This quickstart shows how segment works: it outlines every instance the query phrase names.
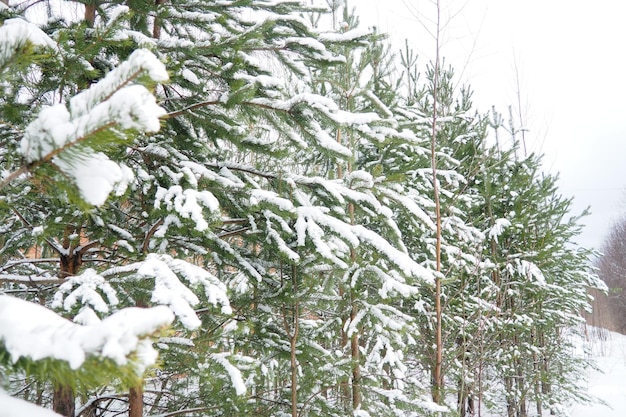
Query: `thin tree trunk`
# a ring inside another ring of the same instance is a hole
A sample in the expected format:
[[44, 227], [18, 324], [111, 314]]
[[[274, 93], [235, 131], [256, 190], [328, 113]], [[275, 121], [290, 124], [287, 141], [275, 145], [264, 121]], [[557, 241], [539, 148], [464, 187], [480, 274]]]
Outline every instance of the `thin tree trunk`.
[[61, 385], [54, 388], [53, 397], [53, 411], [65, 417], [75, 417], [75, 397], [72, 388], [66, 385]]
[[[549, 398], [551, 394], [551, 385], [549, 381], [547, 381], [548, 375], [550, 375], [550, 365], [548, 356], [545, 350], [546, 346], [545, 335], [542, 331], [539, 335], [540, 341], [540, 345], [543, 351], [544, 351], [542, 365], [541, 369], [543, 376], [541, 379], [541, 391], [545, 398]], [[550, 410], [550, 414], [553, 415], [554, 411]]]
[[[527, 417], [528, 414], [527, 411], [526, 397], [524, 394], [519, 400], [519, 406], [518, 417]], [[525, 380], [521, 375], [521, 361], [518, 361], [518, 367], [520, 375], [517, 381], [518, 391], [522, 393], [526, 391], [524, 386]]]
[[[362, 400], [361, 395], [361, 382], [360, 361], [359, 338], [359, 334], [355, 330], [351, 337], [351, 357], [353, 362], [352, 377], [352, 402], [353, 410], [360, 408]], [[352, 301], [351, 322], [353, 322], [356, 318], [358, 310], [355, 300]]]
[[[348, 378], [347, 377], [340, 382], [341, 397], [346, 409], [348, 409], [349, 405], [350, 397], [351, 396]], [[340, 344], [342, 351], [347, 346], [348, 342], [348, 336], [346, 330], [346, 325], [349, 318], [343, 319], [343, 317], [341, 321], [340, 340]], [[345, 295], [345, 291], [342, 285], [339, 289], [339, 296], [342, 300]]]
[[513, 395], [513, 391], [514, 387], [513, 382], [513, 377], [505, 377], [504, 380], [506, 396], [507, 406], [507, 417], [515, 417], [517, 407], [515, 399]]
[[[153, 38], [158, 39], [160, 38], [162, 25], [161, 20], [155, 17], [153, 25]], [[158, 12], [158, 7], [166, 2], [164, 1], [166, 0], [155, 0], [156, 11]]]
[[[297, 274], [296, 266], [292, 264], [291, 273], [291, 281], [294, 300], [291, 305], [290, 309], [283, 307], [282, 312], [283, 325], [290, 344], [290, 379], [291, 385], [290, 389], [291, 399], [291, 417], [298, 417], [298, 398], [297, 394], [298, 386], [298, 373], [297, 350], [297, 341], [299, 333], [299, 306], [298, 295]], [[282, 273], [283, 267], [281, 262], [281, 283], [284, 284]], [[292, 312], [289, 314], [288, 310]]]
[[[64, 278], [71, 276], [76, 275], [82, 264], [82, 253], [76, 250], [76, 247], [70, 236], [76, 233], [80, 234], [81, 228], [73, 225], [66, 225], [62, 242], [64, 253], [59, 253], [59, 277]], [[66, 384], [62, 384], [54, 387], [53, 394], [53, 411], [65, 417], [75, 417], [75, 396], [72, 387]]]
[[[341, 331], [341, 344], [342, 348], [347, 346], [349, 339], [350, 343], [350, 352], [353, 365], [352, 366], [351, 392], [346, 383], [342, 383], [342, 393], [344, 397], [351, 398], [351, 409], [356, 410], [361, 406], [362, 400], [361, 388], [360, 351], [360, 340], [358, 331], [355, 329], [349, 338], [344, 325]], [[350, 290], [350, 312], [349, 319], [351, 324], [354, 321], [358, 313], [358, 308], [353, 290]], [[348, 208], [351, 224], [355, 224], [355, 213], [353, 204], [349, 203]], [[337, 164], [337, 179], [343, 179], [343, 169], [341, 164]], [[341, 145], [342, 141], [341, 130], [337, 129], [336, 141]], [[356, 263], [356, 253], [354, 249], [351, 249], [351, 261]], [[352, 163], [348, 160], [347, 172], [352, 172]], [[346, 294], [344, 289], [340, 287], [340, 297]], [[351, 136], [349, 139], [351, 149], [354, 147]]]
[[143, 389], [141, 385], [131, 388], [129, 394], [129, 412], [128, 417], [143, 417], [143, 404], [144, 406], [143, 400], [144, 398], [143, 393]]
[[[536, 411], [537, 416], [541, 417], [543, 415], [542, 404], [541, 388], [542, 382], [541, 374], [542, 370], [540, 364], [540, 359], [538, 353], [533, 353], [533, 371], [535, 375], [534, 391], [535, 395]], [[540, 350], [541, 348], [541, 338], [537, 336], [537, 331], [534, 327], [531, 331], [531, 338], [533, 346], [539, 345]]]
[[438, 0], [437, 5], [436, 52], [433, 87], [433, 106], [431, 148], [431, 161], [436, 222], [436, 267], [437, 275], [435, 279], [435, 288], [436, 338], [435, 342], [436, 346], [435, 361], [433, 372], [433, 383], [432, 398], [435, 403], [440, 404], [443, 402], [443, 398], [444, 381], [442, 368], [443, 360], [442, 315], [442, 306], [441, 302], [442, 292], [442, 284], [440, 275], [441, 269], [441, 213], [437, 173], [436, 145], [437, 123], [437, 101], [439, 69], [439, 53], [440, 47], [439, 42], [440, 20], [440, 4]]

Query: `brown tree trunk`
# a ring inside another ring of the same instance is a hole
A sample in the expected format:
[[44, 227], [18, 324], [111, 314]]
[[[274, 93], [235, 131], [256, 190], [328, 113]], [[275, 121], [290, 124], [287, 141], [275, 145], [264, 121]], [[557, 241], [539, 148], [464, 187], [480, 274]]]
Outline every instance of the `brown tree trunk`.
[[509, 377], [505, 377], [504, 380], [505, 386], [505, 390], [507, 394], [507, 417], [515, 417], [517, 407], [515, 399], [512, 393], [514, 388], [513, 382], [513, 378]]
[[94, 25], [96, 14], [96, 5], [94, 1], [93, 3], [91, 3], [85, 4], [85, 8], [84, 19], [87, 23], [89, 27], [93, 27]]
[[53, 397], [53, 411], [65, 417], [75, 417], [75, 397], [72, 388], [66, 385], [61, 385], [54, 388]]
[[[160, 38], [162, 25], [161, 20], [155, 17], [153, 25], [153, 38], [158, 39]], [[156, 11], [158, 12], [158, 6], [165, 3], [165, 0], [155, 0]]]
[[[291, 417], [298, 417], [298, 371], [297, 348], [297, 342], [299, 335], [299, 317], [300, 311], [298, 297], [297, 268], [292, 264], [291, 271], [291, 277], [292, 291], [294, 299], [289, 307], [282, 306], [282, 314], [283, 324], [285, 331], [290, 343], [290, 373], [291, 385], [290, 389], [291, 399]], [[281, 285], [284, 286], [285, 284], [283, 276], [283, 266], [281, 261], [280, 269], [281, 273]]]
[[436, 318], [435, 327], [435, 345], [436, 349], [432, 373], [432, 401], [438, 404], [443, 404], [444, 379], [443, 372], [443, 336], [442, 332], [443, 322], [443, 307], [441, 302], [442, 294], [442, 281], [440, 276], [441, 268], [441, 244], [442, 236], [441, 213], [439, 190], [437, 175], [436, 141], [437, 133], [437, 119], [438, 105], [437, 96], [439, 88], [438, 81], [439, 74], [440, 44], [440, 4], [438, 0], [436, 2], [437, 11], [436, 24], [436, 54], [434, 66], [433, 95], [433, 108], [431, 142], [431, 163], [433, 182], [433, 189], [435, 208], [436, 238], [436, 267], [437, 275], [435, 278], [435, 311]]
[[[349, 404], [351, 395], [350, 390], [350, 385], [347, 377], [341, 380], [340, 387], [342, 402], [347, 411], [351, 405]], [[346, 331], [346, 325], [349, 319], [348, 317], [341, 319], [340, 340], [340, 345], [342, 350], [347, 347], [348, 341], [348, 335]], [[342, 300], [345, 295], [345, 291], [343, 287], [339, 287], [339, 295]]]
[[290, 356], [291, 378], [291, 413], [292, 417], [298, 417], [298, 399], [297, 395], [298, 383], [297, 353], [297, 338], [295, 334], [290, 336]]
[[[362, 400], [361, 397], [361, 383], [360, 360], [359, 339], [359, 335], [356, 330], [351, 337], [351, 355], [353, 363], [352, 376], [352, 402], [353, 410], [358, 409], [361, 405]], [[351, 323], [355, 320], [358, 312], [357, 305], [353, 299], [351, 315]]]
[[137, 385], [137, 386], [130, 389], [129, 396], [129, 412], [128, 417], [142, 417], [143, 413], [143, 389], [141, 385]]
[[[82, 260], [82, 254], [74, 252], [74, 245], [70, 242], [69, 235], [75, 232], [75, 227], [68, 225], [65, 230], [63, 242], [62, 241], [65, 252], [60, 254], [59, 269], [59, 277], [64, 278], [75, 275], [80, 267]], [[74, 393], [71, 387], [67, 385], [58, 385], [54, 387], [53, 398], [53, 411], [66, 417], [75, 417], [75, 398]]]

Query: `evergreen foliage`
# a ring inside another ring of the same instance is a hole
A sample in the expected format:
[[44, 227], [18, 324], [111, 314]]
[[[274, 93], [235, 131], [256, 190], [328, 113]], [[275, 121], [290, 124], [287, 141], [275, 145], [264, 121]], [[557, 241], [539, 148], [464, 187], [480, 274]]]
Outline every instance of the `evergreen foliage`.
[[[348, 5], [329, 0], [319, 8], [288, 0], [195, 0], [145, 1], [69, 3], [77, 14], [58, 12], [53, 1], [47, 10], [3, 8], [0, 30], [0, 128], [2, 179], [0, 190], [0, 292], [0, 313], [5, 299], [36, 302], [59, 325], [43, 329], [51, 336], [99, 330], [127, 315], [131, 332], [118, 341], [125, 349], [115, 350], [113, 329], [94, 347], [82, 338], [84, 361], [61, 345], [61, 351], [44, 356], [14, 347], [11, 332], [0, 333], [0, 382], [10, 394], [70, 416], [150, 415], [353, 416], [418, 416], [444, 411], [464, 416], [480, 407], [505, 406], [509, 416], [526, 416], [532, 404], [538, 413], [562, 413], [568, 401], [581, 399], [574, 380], [586, 363], [569, 355], [568, 332], [574, 331], [588, 300], [585, 289], [599, 285], [585, 265], [590, 253], [568, 243], [579, 230], [578, 217], [570, 217], [570, 200], [559, 196], [555, 178], [541, 174], [540, 158], [488, 143], [490, 119], [473, 111], [470, 91], [456, 88], [452, 69], [436, 72], [430, 67], [419, 80], [416, 56], [408, 49], [401, 54], [401, 74], [380, 32], [362, 29]], [[445, 404], [433, 404], [435, 276], [443, 282]], [[442, 211], [442, 270], [437, 273], [435, 260], [437, 234], [430, 146], [434, 96], [437, 100], [436, 159]], [[6, 318], [10, 330], [26, 319], [17, 315]]]

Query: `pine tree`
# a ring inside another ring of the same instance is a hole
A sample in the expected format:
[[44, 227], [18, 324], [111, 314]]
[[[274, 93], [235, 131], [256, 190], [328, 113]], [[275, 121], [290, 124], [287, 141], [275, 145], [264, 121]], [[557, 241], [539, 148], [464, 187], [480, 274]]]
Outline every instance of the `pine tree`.
[[[36, 26], [21, 19], [7, 17], [0, 31], [3, 90], [0, 106], [7, 121], [2, 124], [4, 147], [1, 161], [4, 173], [0, 187], [2, 194], [2, 215], [8, 238], [3, 241], [3, 292], [24, 295], [46, 305], [46, 290], [32, 294], [28, 287], [39, 288], [67, 280], [67, 275], [73, 275], [82, 258], [76, 258], [88, 245], [70, 244], [71, 236], [59, 242], [46, 239], [45, 216], [51, 202], [68, 203], [70, 196], [52, 193], [53, 187], [75, 190], [74, 197], [84, 203], [100, 205], [102, 195], [106, 196], [121, 179], [115, 175], [121, 172], [120, 166], [100, 152], [110, 148], [109, 140], [129, 143], [138, 133], [159, 131], [159, 117], [164, 113], [146, 86], [167, 80], [167, 74], [162, 64], [150, 52], [138, 50], [112, 71], [109, 76], [69, 100], [69, 106], [58, 104], [30, 112], [17, 104], [38, 98], [32, 94], [43, 80], [46, 67], [57, 64], [56, 43]], [[72, 323], [42, 306], [2, 294], [0, 302], [2, 321], [0, 337], [0, 366], [3, 375], [31, 378], [37, 382], [37, 403], [44, 403], [42, 382], [54, 387], [53, 408], [66, 415], [74, 415], [74, 391], [114, 382], [129, 386], [137, 382], [157, 357], [148, 338], [172, 322], [172, 313], [164, 307], [143, 310], [121, 309], [101, 321], [85, 312]], [[108, 311], [106, 303], [94, 290], [101, 285], [113, 303], [115, 296], [90, 272], [91, 281], [81, 294], [74, 294], [104, 312]], [[12, 415], [28, 414], [52, 415], [10, 397], [5, 399]], [[45, 242], [59, 256], [55, 259], [37, 258], [38, 242]], [[96, 178], [88, 176], [88, 169], [105, 168], [110, 171]], [[56, 264], [59, 272], [57, 278], [50, 274], [45, 265]], [[26, 77], [27, 83], [14, 83], [21, 75]], [[12, 378], [3, 378], [3, 384], [11, 385]], [[23, 117], [15, 113], [16, 108], [24, 111]]]

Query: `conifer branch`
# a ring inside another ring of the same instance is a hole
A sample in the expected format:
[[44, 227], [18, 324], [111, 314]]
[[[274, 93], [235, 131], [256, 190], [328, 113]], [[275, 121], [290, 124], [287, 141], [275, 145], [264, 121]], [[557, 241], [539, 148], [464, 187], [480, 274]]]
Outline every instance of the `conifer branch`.
[[51, 161], [55, 157], [66, 150], [83, 142], [90, 138], [91, 136], [114, 126], [118, 123], [115, 122], [110, 122], [104, 125], [103, 125], [81, 137], [80, 137], [73, 141], [66, 143], [60, 147], [54, 149], [46, 155], [28, 164], [23, 165], [19, 168], [8, 175], [0, 182], [0, 190], [15, 180], [22, 175], [31, 172], [37, 168]]
[[220, 101], [210, 100], [211, 101], [206, 101], [193, 104], [180, 110], [168, 113], [160, 118], [162, 119], [168, 119], [180, 116], [185, 114], [196, 109], [214, 105], [222, 104], [224, 103]]
[[144, 241], [142, 245], [142, 253], [147, 253], [149, 248], [149, 244], [150, 240], [154, 234], [158, 229], [164, 222], [165, 221], [161, 218], [149, 229], [145, 236]]
[[[4, 277], [0, 274], [0, 282], [10, 283], [17, 284], [21, 284], [29, 286], [36, 286], [45, 285], [47, 286], [52, 285], [56, 286], [62, 284], [66, 282], [67, 278], [45, 279], [33, 279], [32, 277], [28, 277], [28, 279], [24, 279], [15, 277], [11, 278], [10, 276]], [[58, 258], [54, 261], [58, 262]]]

